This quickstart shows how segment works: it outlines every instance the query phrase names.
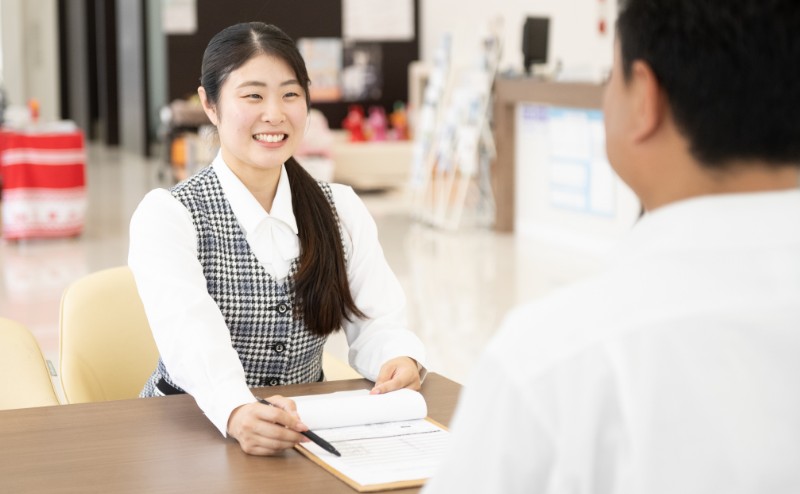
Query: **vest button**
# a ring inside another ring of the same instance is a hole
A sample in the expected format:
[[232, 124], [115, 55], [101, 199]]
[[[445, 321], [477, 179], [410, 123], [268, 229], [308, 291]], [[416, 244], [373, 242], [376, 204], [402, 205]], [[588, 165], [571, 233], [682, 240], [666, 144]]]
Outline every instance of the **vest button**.
[[269, 385], [272, 386], [276, 386], [280, 383], [279, 382], [277, 378], [271, 378], [269, 381]]
[[282, 343], [277, 343], [274, 348], [277, 353], [282, 353], [286, 348], [284, 344]]
[[288, 309], [287, 305], [282, 303], [278, 305], [277, 309], [280, 314], [285, 314]]

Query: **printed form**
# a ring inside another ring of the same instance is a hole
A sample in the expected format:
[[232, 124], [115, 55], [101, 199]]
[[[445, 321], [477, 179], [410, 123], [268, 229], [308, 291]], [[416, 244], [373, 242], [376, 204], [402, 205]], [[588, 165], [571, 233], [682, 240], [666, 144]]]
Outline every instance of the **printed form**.
[[[418, 409], [409, 420], [399, 420], [383, 421], [323, 429], [313, 429], [315, 433], [329, 442], [342, 454], [339, 458], [311, 442], [300, 444], [297, 450], [330, 471], [359, 491], [371, 491], [410, 486], [418, 486], [433, 475], [443, 458], [448, 444], [449, 432], [442, 426], [427, 418], [420, 418]], [[382, 400], [401, 398], [406, 400], [410, 398], [417, 399], [416, 392], [403, 393], [390, 397], [394, 393], [384, 394]], [[349, 399], [360, 395], [361, 400], [368, 399], [371, 395], [359, 393], [345, 397]], [[395, 415], [402, 407], [395, 403], [391, 409]], [[301, 419], [304, 418], [300, 399], [298, 403]], [[422, 417], [426, 416], [423, 409]], [[372, 395], [376, 398], [382, 395]]]

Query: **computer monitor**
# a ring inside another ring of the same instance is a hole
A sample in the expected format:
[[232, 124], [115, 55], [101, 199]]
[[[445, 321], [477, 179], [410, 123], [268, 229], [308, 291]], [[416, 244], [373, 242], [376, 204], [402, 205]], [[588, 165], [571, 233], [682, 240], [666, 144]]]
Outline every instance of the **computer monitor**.
[[546, 17], [527, 17], [524, 24], [522, 40], [522, 49], [524, 60], [524, 68], [527, 73], [531, 73], [531, 66], [534, 64], [546, 64], [548, 60], [549, 19]]

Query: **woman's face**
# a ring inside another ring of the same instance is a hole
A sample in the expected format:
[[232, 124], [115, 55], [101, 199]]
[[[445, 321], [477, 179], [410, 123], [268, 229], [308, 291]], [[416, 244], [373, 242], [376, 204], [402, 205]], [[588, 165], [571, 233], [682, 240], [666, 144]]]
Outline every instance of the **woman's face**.
[[303, 137], [308, 113], [304, 91], [291, 67], [282, 59], [264, 54], [259, 54], [231, 72], [221, 87], [217, 105], [210, 108], [201, 87], [200, 94], [207, 113], [218, 129], [222, 156], [230, 168], [242, 179], [265, 170], [276, 171], [293, 154]]

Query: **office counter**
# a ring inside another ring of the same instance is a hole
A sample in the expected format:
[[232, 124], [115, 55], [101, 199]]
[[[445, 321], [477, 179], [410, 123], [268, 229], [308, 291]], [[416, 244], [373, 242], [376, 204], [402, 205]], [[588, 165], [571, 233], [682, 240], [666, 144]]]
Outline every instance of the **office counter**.
[[[167, 493], [206, 492], [235, 493], [243, 492], [300, 493], [354, 493], [351, 488], [292, 449], [277, 457], [258, 457], [245, 454], [234, 440], [223, 438], [187, 394], [166, 397], [0, 411], [0, 493], [53, 493]], [[422, 393], [426, 398], [429, 416], [446, 425], [451, 420], [461, 385], [431, 372], [423, 385]], [[369, 380], [352, 380], [263, 388], [256, 391], [259, 396], [278, 394], [292, 396], [371, 388]], [[412, 493], [419, 489], [404, 489], [391, 492]]]
[[496, 156], [492, 169], [492, 183], [496, 206], [495, 230], [501, 232], [513, 232], [515, 223], [516, 193], [516, 146], [517, 132], [515, 118], [517, 105], [521, 103], [532, 103], [568, 107], [599, 109], [602, 105], [603, 86], [597, 84], [549, 82], [528, 78], [500, 78], [495, 80], [493, 113]]

